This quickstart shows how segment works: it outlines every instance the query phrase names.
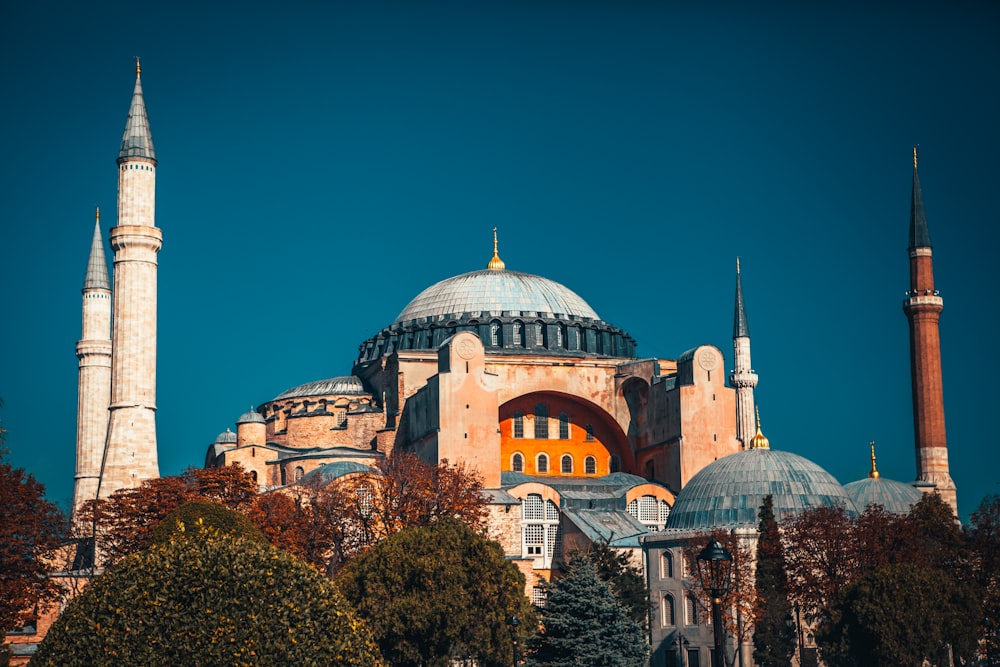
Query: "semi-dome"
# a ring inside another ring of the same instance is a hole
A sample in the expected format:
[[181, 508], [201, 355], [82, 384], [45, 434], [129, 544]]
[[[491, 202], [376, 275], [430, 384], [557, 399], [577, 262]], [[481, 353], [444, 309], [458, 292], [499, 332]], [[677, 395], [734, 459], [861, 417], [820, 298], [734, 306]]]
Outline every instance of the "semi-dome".
[[585, 300], [564, 285], [543, 277], [518, 271], [486, 269], [454, 276], [430, 286], [415, 297], [401, 312], [394, 321], [398, 324], [428, 318], [443, 319], [468, 313], [483, 317], [498, 316], [509, 313], [529, 314], [551, 318], [581, 318], [600, 320], [598, 315]]
[[758, 510], [767, 494], [772, 496], [775, 516], [779, 521], [788, 516], [810, 508], [842, 506], [853, 514], [856, 508], [845, 490], [832, 475], [816, 464], [793, 453], [765, 448], [755, 448], [731, 454], [708, 465], [695, 475], [679, 493], [668, 520], [667, 528], [704, 531], [716, 528], [756, 528], [758, 524]]
[[903, 515], [908, 514], [913, 506], [923, 497], [922, 493], [911, 485], [882, 477], [869, 477], [843, 485], [845, 490], [855, 506], [859, 511], [863, 511], [870, 505], [882, 505], [886, 511], [896, 514]]
[[342, 376], [306, 383], [287, 390], [273, 399], [274, 401], [290, 398], [332, 395], [367, 395], [361, 380], [355, 376]]

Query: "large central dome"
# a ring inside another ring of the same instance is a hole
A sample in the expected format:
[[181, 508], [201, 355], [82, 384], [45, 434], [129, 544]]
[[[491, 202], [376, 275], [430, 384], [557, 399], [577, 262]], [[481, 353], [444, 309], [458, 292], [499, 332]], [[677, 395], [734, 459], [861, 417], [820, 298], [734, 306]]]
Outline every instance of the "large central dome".
[[505, 313], [529, 314], [544, 317], [601, 319], [596, 312], [578, 295], [567, 287], [544, 277], [516, 271], [486, 269], [462, 274], [439, 282], [429, 287], [416, 296], [394, 320], [398, 324], [430, 317], [435, 319], [466, 314], [478, 316], [498, 316]]

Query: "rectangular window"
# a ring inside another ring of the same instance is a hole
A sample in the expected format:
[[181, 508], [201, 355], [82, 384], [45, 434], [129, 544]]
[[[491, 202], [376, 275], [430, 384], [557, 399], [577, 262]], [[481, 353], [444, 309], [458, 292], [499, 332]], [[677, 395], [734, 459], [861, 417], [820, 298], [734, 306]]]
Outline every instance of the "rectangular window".
[[520, 413], [516, 413], [513, 418], [513, 438], [524, 438], [524, 416]]
[[547, 597], [545, 588], [540, 586], [532, 587], [531, 601], [534, 606], [540, 608], [544, 607], [546, 602]]
[[559, 419], [559, 439], [570, 439], [570, 420], [569, 416], [564, 413], [561, 413]]
[[535, 407], [534, 434], [535, 439], [548, 439], [548, 413], [547, 406], [543, 404], [540, 404]]
[[527, 556], [542, 556], [545, 542], [545, 531], [543, 525], [535, 524], [529, 524], [524, 526], [524, 539]]

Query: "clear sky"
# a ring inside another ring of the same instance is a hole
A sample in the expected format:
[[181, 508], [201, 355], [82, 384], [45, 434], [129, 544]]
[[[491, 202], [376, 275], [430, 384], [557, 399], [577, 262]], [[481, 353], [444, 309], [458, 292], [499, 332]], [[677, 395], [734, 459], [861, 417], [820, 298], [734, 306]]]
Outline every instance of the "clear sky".
[[96, 207], [101, 206], [104, 237], [115, 223], [117, 156], [134, 82], [134, 56], [141, 56], [145, 97], [158, 158], [156, 220], [164, 235], [159, 272], [158, 440], [162, 474], [202, 464], [207, 446], [243, 412], [300, 383], [350, 373], [358, 344], [389, 323], [414, 295], [433, 282], [487, 265], [495, 226], [506, 267], [547, 276], [577, 291], [602, 317], [635, 337], [640, 356], [674, 357], [701, 343], [720, 346], [730, 367], [735, 258], [741, 256], [762, 422], [772, 446], [810, 457], [845, 483], [868, 473], [868, 440], [875, 440], [882, 474], [906, 482], [915, 478], [906, 320], [900, 308], [908, 285], [907, 245], [912, 145], [921, 144], [920, 172], [944, 310], [941, 326], [948, 441], [963, 516], [999, 487], [996, 402], [998, 307], [994, 279], [1000, 144], [1000, 11], [969, 5], [870, 10], [861, 3], [721, 3], [697, 9], [669, 2], [296, 2], [52, 3], [0, 3], [0, 286], [0, 391], [11, 459], [46, 483], [50, 497], [67, 505], [72, 493], [80, 298]]

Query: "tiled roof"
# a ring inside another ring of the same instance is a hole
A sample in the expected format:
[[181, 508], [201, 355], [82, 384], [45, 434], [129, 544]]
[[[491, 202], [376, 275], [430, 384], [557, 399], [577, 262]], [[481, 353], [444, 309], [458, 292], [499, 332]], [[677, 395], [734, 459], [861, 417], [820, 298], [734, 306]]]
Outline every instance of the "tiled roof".
[[334, 395], [367, 395], [360, 378], [353, 376], [341, 376], [307, 383], [288, 389], [272, 400], [277, 400], [298, 397]]
[[141, 157], [156, 161], [156, 157], [149, 124], [145, 107], [140, 77], [137, 75], [133, 96], [118, 158], [120, 160], [132, 157]]
[[845, 490], [858, 510], [862, 511], [870, 505], [881, 505], [889, 512], [903, 515], [908, 514], [912, 506], [922, 498], [923, 494], [911, 485], [882, 477], [874, 478], [869, 477], [843, 485]]

